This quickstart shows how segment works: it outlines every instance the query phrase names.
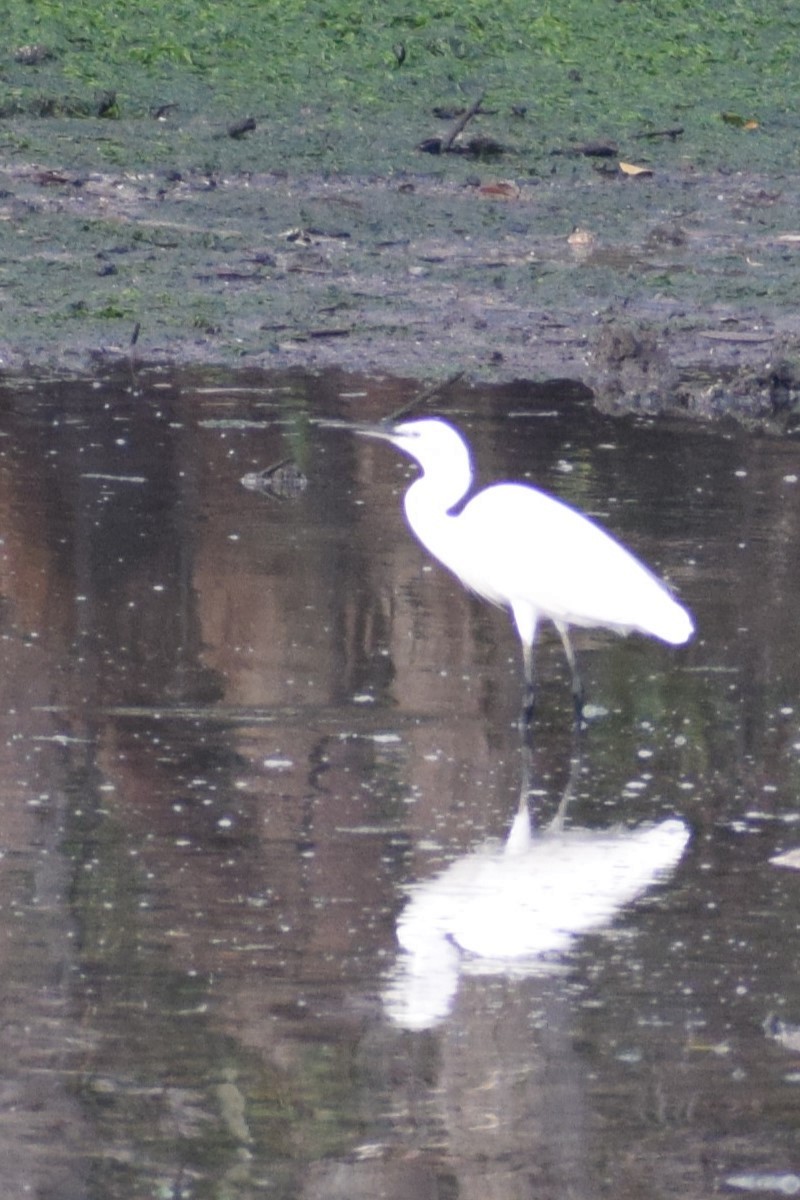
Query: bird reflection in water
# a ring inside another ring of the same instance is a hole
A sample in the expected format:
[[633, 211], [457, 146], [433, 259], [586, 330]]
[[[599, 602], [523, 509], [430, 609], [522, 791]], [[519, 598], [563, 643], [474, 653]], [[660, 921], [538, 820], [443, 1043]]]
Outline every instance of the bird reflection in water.
[[607, 926], [623, 907], [665, 878], [679, 863], [691, 835], [685, 822], [675, 817], [629, 829], [618, 827], [606, 830], [567, 827], [567, 811], [580, 769], [580, 758], [572, 758], [568, 783], [553, 820], [539, 832], [531, 816], [531, 752], [528, 744], [522, 747], [522, 782], [518, 808], [504, 843], [493, 840], [464, 855], [431, 880], [416, 886], [396, 925], [401, 954], [383, 998], [389, 1018], [405, 1029], [425, 1029], [446, 1018], [454, 1002], [460, 974], [535, 974], [557, 969], [560, 958], [578, 935]]

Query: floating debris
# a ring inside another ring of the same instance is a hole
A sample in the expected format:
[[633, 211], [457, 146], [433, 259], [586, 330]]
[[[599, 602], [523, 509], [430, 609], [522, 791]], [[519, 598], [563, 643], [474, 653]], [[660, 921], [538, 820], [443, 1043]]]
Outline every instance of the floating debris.
[[307, 477], [292, 460], [287, 459], [257, 472], [250, 472], [241, 477], [240, 482], [245, 489], [262, 493], [278, 499], [294, 499], [303, 494], [309, 485]]

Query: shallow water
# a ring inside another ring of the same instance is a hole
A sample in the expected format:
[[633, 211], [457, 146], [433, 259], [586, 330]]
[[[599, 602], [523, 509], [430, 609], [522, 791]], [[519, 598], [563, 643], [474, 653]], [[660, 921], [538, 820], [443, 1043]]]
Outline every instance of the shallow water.
[[[567, 1197], [792, 1193], [800, 1187], [800, 1004], [797, 870], [771, 860], [800, 847], [799, 455], [794, 443], [670, 424], [608, 420], [554, 386], [452, 393], [445, 410], [468, 431], [484, 478], [528, 476], [602, 519], [672, 581], [696, 616], [700, 635], [685, 649], [592, 633], [578, 638], [592, 719], [576, 745], [563, 651], [548, 634], [539, 650], [542, 696], [529, 760], [513, 727], [521, 690], [517, 644], [505, 616], [468, 597], [407, 535], [399, 502], [412, 469], [390, 448], [313, 424], [316, 416], [380, 417], [410, 398], [410, 386], [383, 379], [236, 376], [20, 387], [0, 394], [3, 702], [0, 706], [0, 951], [2, 966], [0, 1182], [4, 1196]], [[551, 886], [568, 893], [557, 944], [537, 954], [531, 921], [552, 907], [527, 889], [563, 858], [568, 867]], [[308, 482], [281, 498], [243, 489], [240, 478], [289, 457]], [[432, 901], [438, 923], [429, 964], [398, 948], [397, 937]], [[567, 884], [579, 876], [606, 899], [581, 921]], [[669, 831], [645, 862], [634, 850], [660, 828]]]

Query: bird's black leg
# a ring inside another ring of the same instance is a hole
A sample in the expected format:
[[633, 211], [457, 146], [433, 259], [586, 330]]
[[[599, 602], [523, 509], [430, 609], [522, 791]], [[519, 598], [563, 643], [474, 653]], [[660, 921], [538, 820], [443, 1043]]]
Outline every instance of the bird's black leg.
[[535, 692], [533, 688], [526, 684], [523, 696], [523, 702], [519, 721], [520, 729], [524, 731], [530, 728], [533, 718], [535, 710]]
[[526, 717], [524, 709], [520, 716], [518, 724], [518, 730], [520, 741], [521, 753], [529, 757], [532, 755], [534, 744], [534, 726], [531, 718]]
[[575, 654], [569, 634], [569, 629], [567, 625], [556, 623], [556, 627], [560, 635], [571, 673], [571, 682], [576, 724], [577, 729], [583, 726], [583, 711], [585, 700], [585, 693], [583, 683], [578, 668]]

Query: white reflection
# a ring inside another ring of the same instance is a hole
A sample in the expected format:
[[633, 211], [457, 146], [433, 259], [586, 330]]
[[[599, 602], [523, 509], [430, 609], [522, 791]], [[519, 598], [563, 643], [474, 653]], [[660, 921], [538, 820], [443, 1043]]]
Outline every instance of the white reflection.
[[631, 829], [616, 827], [605, 831], [563, 827], [578, 763], [573, 761], [570, 780], [554, 820], [542, 832], [534, 829], [529, 806], [528, 757], [526, 753], [519, 807], [504, 843], [493, 839], [459, 859], [433, 879], [416, 886], [398, 921], [397, 936], [403, 952], [384, 996], [385, 1009], [394, 1022], [407, 1029], [429, 1028], [450, 1013], [462, 970], [471, 974], [528, 974], [551, 970], [577, 935], [608, 925], [616, 913], [672, 870], [679, 862], [690, 836], [688, 826], [677, 817]]

